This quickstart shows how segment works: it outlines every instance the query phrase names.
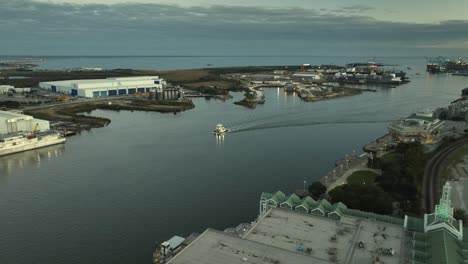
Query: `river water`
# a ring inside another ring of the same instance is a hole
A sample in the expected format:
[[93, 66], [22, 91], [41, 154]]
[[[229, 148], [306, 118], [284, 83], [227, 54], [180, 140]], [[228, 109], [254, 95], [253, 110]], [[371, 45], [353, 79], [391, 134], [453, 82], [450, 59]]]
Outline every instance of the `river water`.
[[[423, 58], [387, 58], [387, 63], [399, 63], [403, 68], [410, 67], [411, 83], [394, 88], [378, 88], [378, 92], [367, 92], [362, 95], [312, 103], [302, 102], [297, 96], [285, 95], [280, 88], [265, 88], [266, 103], [253, 110], [232, 104], [233, 100], [226, 101], [195, 99], [196, 108], [176, 115], [159, 113], [95, 111], [91, 114], [109, 118], [113, 121], [109, 126], [89, 131], [68, 139], [66, 144], [0, 158], [0, 263], [46, 263], [50, 264], [75, 263], [151, 263], [151, 255], [156, 241], [162, 242], [174, 235], [186, 236], [193, 232], [200, 232], [209, 227], [222, 230], [254, 219], [257, 215], [259, 197], [262, 191], [272, 192], [282, 190], [287, 193], [303, 188], [303, 181], [312, 182], [332, 168], [334, 161], [355, 150], [359, 152], [363, 144], [384, 134], [388, 121], [407, 115], [419, 109], [444, 105], [459, 97], [461, 89], [467, 86], [468, 78], [445, 75], [425, 75]], [[282, 58], [236, 58], [232, 61], [227, 58], [218, 58], [216, 65], [283, 64]], [[126, 61], [102, 58], [102, 63], [77, 63], [72, 60], [67, 64], [73, 66], [118, 67]], [[219, 121], [237, 132], [228, 134], [221, 140], [217, 140], [210, 132]], [[134, 67], [145, 68], [150, 58], [130, 58], [128, 64]], [[189, 61], [179, 64], [180, 58], [173, 58], [172, 68], [191, 68], [199, 65]], [[303, 57], [287, 63], [303, 63]], [[217, 58], [204, 58], [203, 64]], [[236, 100], [243, 95], [235, 93]], [[330, 61], [337, 58], [321, 58]]]

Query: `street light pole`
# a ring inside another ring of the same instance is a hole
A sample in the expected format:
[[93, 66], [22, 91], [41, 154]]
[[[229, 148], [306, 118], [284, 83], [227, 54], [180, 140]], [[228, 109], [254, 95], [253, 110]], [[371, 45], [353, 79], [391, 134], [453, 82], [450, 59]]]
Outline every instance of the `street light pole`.
[[306, 191], [306, 181], [304, 181], [304, 189], [303, 190], [305, 194]]

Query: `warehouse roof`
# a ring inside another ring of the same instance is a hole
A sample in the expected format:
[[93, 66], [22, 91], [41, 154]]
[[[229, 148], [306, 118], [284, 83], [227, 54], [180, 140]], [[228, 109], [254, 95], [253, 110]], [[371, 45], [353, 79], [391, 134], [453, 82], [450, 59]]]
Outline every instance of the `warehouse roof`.
[[[277, 208], [273, 208], [253, 226], [249, 232], [243, 237], [247, 240], [258, 242], [262, 244], [273, 246], [296, 253], [305, 254], [311, 257], [311, 261], [315, 259], [324, 260], [328, 263], [343, 263], [347, 260], [353, 260], [349, 263], [365, 263], [370, 261], [373, 256], [380, 255], [380, 259], [388, 264], [399, 263], [405, 252], [401, 249], [404, 238], [404, 230], [402, 226], [352, 217], [344, 216], [340, 222], [330, 218], [301, 213]], [[355, 249], [358, 242], [363, 242], [363, 248]], [[394, 255], [390, 254], [389, 249], [394, 249]], [[375, 252], [379, 250], [380, 254]]]
[[26, 115], [25, 115], [18, 113], [7, 111], [0, 111], [0, 118], [3, 119], [9, 120], [12, 119], [31, 119], [34, 117]]
[[160, 78], [157, 76], [137, 76], [135, 77], [111, 77], [104, 79], [87, 79], [69, 80], [55, 81], [51, 81], [41, 82], [46, 84], [55, 85], [64, 85], [79, 84], [100, 83], [111, 83], [116, 82], [135, 81], [154, 80]]
[[[397, 264], [404, 258], [407, 253], [402, 245], [405, 238], [403, 227], [395, 225], [352, 217], [345, 217], [340, 221], [336, 221], [329, 218], [300, 213], [279, 208], [273, 208], [256, 223], [243, 238], [226, 233], [209, 229], [172, 259], [169, 263], [176, 264], [182, 263], [199, 264], [224, 263], [222, 264], [241, 263], [288, 263], [292, 264], [313, 263], [321, 264], [340, 263], [367, 263], [377, 256], [386, 264]], [[356, 247], [360, 241], [364, 244], [362, 248]]]
[[104, 83], [115, 82], [113, 81], [114, 80], [110, 81], [106, 79], [84, 79], [82, 80], [68, 80], [58, 81], [42, 82], [42, 83], [50, 85], [68, 86], [72, 86], [74, 84], [78, 84], [97, 83]]
[[321, 264], [327, 264], [328, 260], [314, 259], [304, 254], [299, 254], [273, 246], [263, 244], [253, 241], [246, 240], [226, 233], [210, 229], [208, 229], [193, 243], [187, 247], [168, 263], [175, 264], [230, 264], [239, 263], [254, 264], [290, 263], [293, 264], [308, 264], [312, 263]]

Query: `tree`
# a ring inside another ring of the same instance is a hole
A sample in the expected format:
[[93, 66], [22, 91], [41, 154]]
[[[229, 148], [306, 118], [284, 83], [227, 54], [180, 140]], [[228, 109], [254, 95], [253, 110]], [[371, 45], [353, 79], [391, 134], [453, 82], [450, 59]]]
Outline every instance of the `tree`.
[[381, 189], [380, 187], [372, 185], [352, 185], [346, 184], [337, 187], [328, 193], [332, 199], [332, 203], [342, 202], [350, 208], [364, 211], [368, 212], [372, 212], [380, 214], [391, 214], [393, 209], [393, 201], [392, 197]]
[[454, 218], [458, 220], [462, 220], [464, 223], [465, 225], [467, 220], [468, 220], [467, 217], [465, 210], [460, 208], [458, 208], [454, 210]]
[[382, 159], [381, 165], [382, 175], [376, 178], [377, 185], [383, 189], [383, 191], [394, 197], [392, 198], [399, 203], [404, 213], [412, 213], [416, 214], [420, 212], [420, 192], [417, 187], [421, 182], [424, 169], [427, 158], [424, 153], [422, 144], [415, 142], [410, 143], [402, 143], [398, 144], [395, 150], [395, 154], [390, 158]]
[[326, 192], [327, 188], [321, 182], [317, 181], [308, 186], [308, 190], [311, 197], [317, 200], [318, 199]]

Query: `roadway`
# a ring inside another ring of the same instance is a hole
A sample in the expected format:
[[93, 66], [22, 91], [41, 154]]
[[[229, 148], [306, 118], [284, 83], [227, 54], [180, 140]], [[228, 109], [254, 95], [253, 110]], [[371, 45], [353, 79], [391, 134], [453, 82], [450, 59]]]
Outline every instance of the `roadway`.
[[113, 96], [111, 97], [87, 98], [79, 98], [71, 100], [67, 102], [59, 102], [49, 103], [38, 105], [32, 106], [28, 106], [21, 109], [19, 110], [35, 110], [44, 108], [48, 108], [57, 106], [61, 106], [77, 104], [88, 103], [98, 102], [105, 101], [113, 101], [117, 100], [134, 99], [139, 97], [118, 96]]
[[439, 197], [440, 188], [439, 183], [441, 169], [444, 162], [450, 154], [462, 147], [466, 144], [468, 144], [468, 139], [465, 138], [457, 141], [445, 147], [434, 155], [426, 164], [423, 179], [422, 197], [423, 201], [423, 208], [427, 213], [431, 213], [434, 211], [436, 202]]

